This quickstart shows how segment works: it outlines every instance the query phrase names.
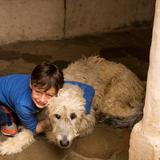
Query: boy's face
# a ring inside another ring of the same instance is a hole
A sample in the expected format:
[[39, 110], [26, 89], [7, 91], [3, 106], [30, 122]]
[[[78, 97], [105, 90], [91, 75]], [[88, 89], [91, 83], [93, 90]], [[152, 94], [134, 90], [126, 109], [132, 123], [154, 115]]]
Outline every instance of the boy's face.
[[56, 96], [57, 92], [58, 91], [54, 88], [53, 87], [49, 89], [46, 91], [43, 90], [45, 89], [36, 88], [38, 87], [31, 86], [31, 85], [30, 83], [30, 87], [32, 90], [32, 99], [36, 106], [41, 109], [46, 107], [46, 105], [51, 98], [55, 96]]

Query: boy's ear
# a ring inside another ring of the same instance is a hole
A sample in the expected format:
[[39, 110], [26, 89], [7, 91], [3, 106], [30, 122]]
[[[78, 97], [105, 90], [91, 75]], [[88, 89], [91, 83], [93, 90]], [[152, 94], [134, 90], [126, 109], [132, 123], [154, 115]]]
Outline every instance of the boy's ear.
[[31, 81], [30, 79], [29, 85], [32, 90], [32, 88]]

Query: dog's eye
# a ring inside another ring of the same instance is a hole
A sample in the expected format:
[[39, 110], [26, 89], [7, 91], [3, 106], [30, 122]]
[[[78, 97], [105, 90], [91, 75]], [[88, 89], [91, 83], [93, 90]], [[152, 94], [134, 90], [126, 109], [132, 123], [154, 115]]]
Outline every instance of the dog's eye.
[[70, 116], [71, 120], [75, 119], [77, 117], [75, 113], [72, 113]]
[[58, 119], [60, 119], [62, 117], [58, 114], [53, 115]]

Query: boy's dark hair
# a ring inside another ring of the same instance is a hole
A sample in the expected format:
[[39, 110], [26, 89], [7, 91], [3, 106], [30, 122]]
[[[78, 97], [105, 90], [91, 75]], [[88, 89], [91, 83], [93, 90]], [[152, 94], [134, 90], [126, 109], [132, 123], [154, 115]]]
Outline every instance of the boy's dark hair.
[[61, 88], [63, 87], [64, 81], [63, 72], [59, 69], [58, 68], [54, 63], [49, 61], [45, 61], [38, 65], [34, 68], [31, 74], [31, 84], [32, 86], [40, 88], [45, 90], [46, 91], [52, 87], [56, 89], [57, 91]]

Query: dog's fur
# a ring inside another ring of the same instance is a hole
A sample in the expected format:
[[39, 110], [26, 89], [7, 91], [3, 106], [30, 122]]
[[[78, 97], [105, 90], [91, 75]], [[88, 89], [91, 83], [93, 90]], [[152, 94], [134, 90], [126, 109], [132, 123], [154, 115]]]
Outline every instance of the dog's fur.
[[[142, 112], [145, 89], [144, 83], [140, 81], [134, 73], [133, 73], [123, 65], [108, 61], [104, 59], [95, 56], [95, 57], [84, 58], [77, 61], [73, 63], [63, 71], [65, 80], [73, 81], [77, 81], [91, 85], [95, 90], [95, 95], [93, 99], [92, 104], [91, 112], [88, 114], [86, 114], [85, 109], [85, 100], [83, 97], [83, 91], [77, 86], [69, 84], [65, 84], [63, 88], [59, 92], [57, 96], [52, 98], [47, 107], [45, 113], [46, 117], [46, 123], [48, 127], [46, 131], [46, 134], [49, 140], [53, 142], [59, 146], [65, 148], [69, 147], [74, 139], [78, 136], [86, 135], [92, 132], [94, 128], [96, 120], [96, 115], [101, 115], [105, 116], [105, 120], [111, 119], [112, 124], [121, 127], [132, 126], [139, 118]], [[32, 133], [28, 130], [25, 129], [13, 138], [10, 138], [2, 143], [0, 146], [0, 154], [10, 154], [23, 151], [22, 149], [32, 143], [34, 140]]]

